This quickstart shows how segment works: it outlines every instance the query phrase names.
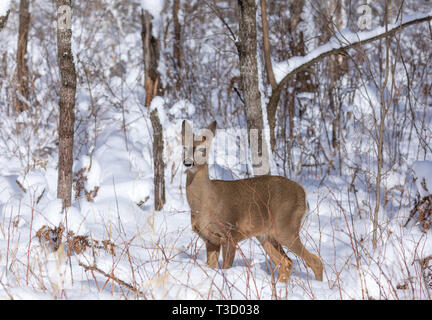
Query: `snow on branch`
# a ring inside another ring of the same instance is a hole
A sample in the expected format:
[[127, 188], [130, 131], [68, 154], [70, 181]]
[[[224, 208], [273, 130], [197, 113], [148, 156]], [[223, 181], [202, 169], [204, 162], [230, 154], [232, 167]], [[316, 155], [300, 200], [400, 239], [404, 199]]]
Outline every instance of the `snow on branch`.
[[1, 1], [0, 2], [0, 16], [6, 16], [8, 12], [10, 9], [10, 0], [3, 0]]
[[283, 62], [274, 64], [274, 71], [279, 87], [283, 86], [291, 76], [306, 69], [312, 65], [328, 56], [333, 55], [364, 44], [392, 35], [408, 26], [432, 20], [432, 11], [427, 14], [416, 14], [408, 16], [398, 23], [380, 27], [373, 30], [360, 32], [342, 31], [338, 32], [326, 43], [316, 48], [304, 56], [300, 56], [293, 57]]

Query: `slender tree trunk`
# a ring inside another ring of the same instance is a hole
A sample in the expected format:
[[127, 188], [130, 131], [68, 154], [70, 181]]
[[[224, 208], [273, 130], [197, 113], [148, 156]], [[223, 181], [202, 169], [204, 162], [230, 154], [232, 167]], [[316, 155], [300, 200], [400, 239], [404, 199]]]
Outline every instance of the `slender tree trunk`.
[[173, 0], [173, 12], [174, 34], [174, 39], [173, 54], [176, 65], [177, 68], [180, 69], [182, 65], [181, 41], [181, 27], [178, 16], [179, 11], [180, 7], [180, 0]]
[[[153, 98], [158, 94], [160, 87], [160, 76], [157, 70], [159, 59], [159, 42], [152, 34], [152, 17], [150, 13], [145, 10], [143, 10], [141, 14], [142, 30], [142, 39], [145, 73], [146, 107], [150, 108]], [[153, 129], [153, 150], [154, 172], [154, 204], [155, 210], [161, 210], [165, 203], [165, 172], [164, 174], [165, 165], [163, 159], [163, 151], [164, 147], [163, 136], [163, 129], [158, 114], [158, 110], [155, 109], [150, 112], [150, 118]]]
[[59, 134], [58, 186], [57, 193], [58, 198], [62, 198], [63, 208], [71, 206], [72, 181], [73, 151], [74, 139], [74, 125], [75, 117], [74, 112], [76, 88], [76, 74], [71, 45], [72, 31], [71, 27], [72, 9], [72, 0], [57, 0], [58, 29], [57, 32], [58, 56], [58, 61], [60, 70], [61, 82], [59, 105], [60, 111]]
[[256, 17], [256, 5], [255, 0], [238, 0], [240, 11], [239, 34], [239, 40], [237, 47], [239, 55], [240, 67], [240, 81], [243, 98], [245, 103], [246, 119], [249, 132], [257, 129], [257, 141], [250, 136], [250, 141], [253, 169], [254, 175], [263, 175], [269, 173], [269, 157], [267, 145], [264, 135], [263, 128], [264, 128], [260, 94], [258, 83], [257, 50]]
[[[385, 75], [381, 87], [379, 88], [381, 100], [379, 124], [377, 128], [377, 137], [376, 141], [377, 153], [377, 164], [376, 187], [376, 203], [373, 218], [373, 238], [372, 240], [373, 248], [376, 249], [378, 244], [378, 235], [379, 215], [381, 198], [382, 171], [384, 163], [384, 146], [385, 122], [390, 106], [390, 101], [391, 97], [386, 97], [386, 90], [389, 79], [390, 65], [389, 67], [390, 59], [389, 51], [390, 49], [390, 37], [386, 37], [385, 41], [386, 45], [385, 60], [385, 69], [384, 71]], [[389, 5], [388, 0], [385, 0], [385, 30], [388, 31], [388, 11]]]
[[166, 201], [165, 196], [165, 172], [164, 174], [165, 165], [163, 159], [164, 142], [163, 141], [163, 130], [158, 114], [158, 110], [154, 109], [150, 114], [150, 119], [152, 124], [153, 130], [153, 146], [154, 168], [154, 204], [155, 210], [160, 211], [163, 207]]
[[158, 92], [159, 88], [159, 84], [160, 76], [157, 70], [160, 53], [159, 50], [159, 43], [157, 39], [152, 35], [152, 18], [151, 14], [147, 10], [143, 10], [141, 14], [142, 30], [141, 34], [143, 46], [143, 50], [145, 73], [145, 89], [146, 93], [145, 106], [150, 107], [151, 102]]
[[[342, 76], [345, 69], [343, 68], [344, 60], [342, 55], [333, 55], [328, 58], [329, 75], [330, 81], [328, 89], [329, 103], [330, 108], [329, 113], [332, 117], [332, 136], [331, 141], [334, 157], [340, 152], [340, 103], [338, 103], [336, 95], [337, 82]], [[325, 1], [326, 23], [325, 21], [326, 26], [321, 26], [327, 31], [323, 33], [324, 37], [322, 42], [324, 43], [328, 42], [331, 36], [337, 31], [342, 29], [342, 6], [340, 0], [331, 0], [329, 5]]]
[[29, 72], [27, 62], [27, 48], [30, 24], [29, 0], [20, 0], [19, 19], [19, 27], [17, 53], [17, 95], [15, 104], [15, 108], [17, 112], [21, 112], [28, 109], [29, 93]]
[[274, 74], [272, 66], [271, 57], [271, 53], [269, 37], [269, 32], [267, 16], [267, 9], [266, 0], [260, 0], [261, 11], [261, 15], [263, 34], [264, 55], [265, 65], [268, 80], [273, 90], [277, 87], [277, 83]]

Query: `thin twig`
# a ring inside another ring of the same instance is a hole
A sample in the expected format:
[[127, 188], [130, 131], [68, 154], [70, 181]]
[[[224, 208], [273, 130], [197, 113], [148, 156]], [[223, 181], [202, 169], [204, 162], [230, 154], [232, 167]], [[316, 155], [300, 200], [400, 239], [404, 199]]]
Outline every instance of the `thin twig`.
[[118, 284], [122, 286], [126, 287], [138, 295], [143, 297], [144, 298], [147, 296], [141, 291], [134, 286], [116, 277], [112, 274], [108, 274], [96, 266], [90, 266], [85, 264], [80, 261], [78, 261], [79, 265], [85, 269], [87, 271], [95, 271], [100, 274], [114, 281]]

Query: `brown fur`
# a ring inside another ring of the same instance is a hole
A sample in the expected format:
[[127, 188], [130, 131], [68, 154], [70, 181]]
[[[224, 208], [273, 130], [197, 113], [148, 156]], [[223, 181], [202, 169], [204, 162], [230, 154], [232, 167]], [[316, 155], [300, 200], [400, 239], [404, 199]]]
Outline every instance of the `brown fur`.
[[[300, 241], [299, 232], [302, 219], [307, 209], [305, 189], [299, 184], [284, 177], [268, 175], [233, 181], [209, 180], [208, 164], [196, 165], [187, 170], [186, 193], [191, 212], [192, 229], [206, 242], [207, 258], [207, 264], [213, 268], [217, 267], [221, 247], [224, 254], [222, 268], [231, 268], [234, 259], [236, 244], [241, 241], [255, 236], [263, 246], [278, 270], [280, 281], [287, 281], [293, 264], [283, 250], [282, 245], [286, 246], [297, 255], [305, 260], [307, 266], [312, 268], [316, 279], [322, 281], [323, 265], [320, 259], [315, 255], [306, 250]], [[216, 129], [216, 121], [208, 127], [214, 134]], [[185, 127], [189, 125], [184, 121], [182, 134], [184, 144], [184, 137]], [[194, 151], [202, 142], [194, 142]]]

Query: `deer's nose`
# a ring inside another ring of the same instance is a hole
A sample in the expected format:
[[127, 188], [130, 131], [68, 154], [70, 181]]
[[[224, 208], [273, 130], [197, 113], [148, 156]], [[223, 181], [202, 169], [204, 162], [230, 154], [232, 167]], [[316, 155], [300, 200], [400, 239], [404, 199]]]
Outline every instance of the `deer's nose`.
[[192, 159], [184, 159], [183, 163], [185, 167], [186, 166], [188, 168], [192, 167], [194, 163]]

